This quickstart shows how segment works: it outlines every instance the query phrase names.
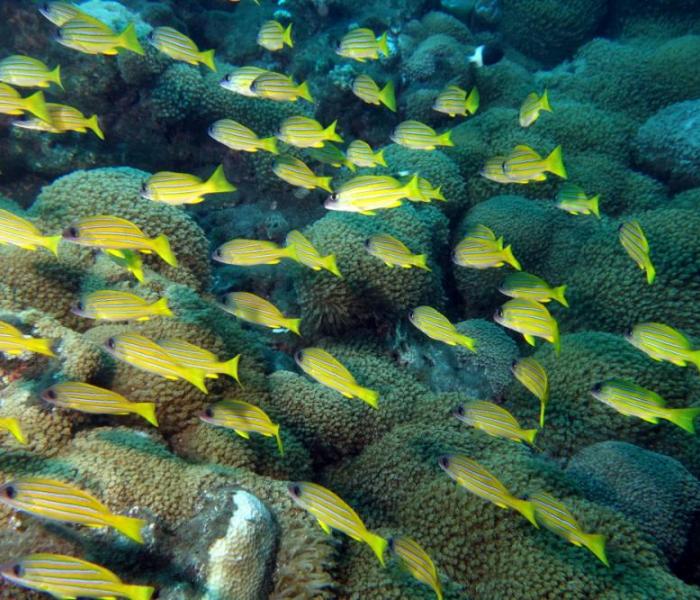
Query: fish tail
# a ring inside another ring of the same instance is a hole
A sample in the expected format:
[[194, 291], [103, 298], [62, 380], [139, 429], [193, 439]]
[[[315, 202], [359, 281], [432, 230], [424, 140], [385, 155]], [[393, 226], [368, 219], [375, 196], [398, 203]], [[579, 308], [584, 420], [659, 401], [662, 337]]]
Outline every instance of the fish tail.
[[700, 372], [700, 350], [696, 350], [689, 353], [688, 358], [688, 360], [694, 364], [698, 369]]
[[281, 249], [280, 257], [285, 257], [295, 261], [299, 262], [298, 254], [296, 245], [293, 243], [288, 244], [288, 245]]
[[668, 409], [665, 418], [689, 433], [694, 434], [695, 432], [695, 426], [694, 422], [696, 417], [700, 414], [700, 407], [696, 407], [694, 408]]
[[385, 56], [389, 56], [390, 53], [388, 45], [388, 38], [387, 40], [388, 31], [385, 31], [378, 40], [378, 48], [381, 53]]
[[32, 352], [48, 356], [55, 356], [55, 355], [51, 348], [51, 340], [43, 338], [33, 338], [25, 340], [26, 345], [26, 349]]
[[211, 70], [215, 72], [217, 71], [216, 65], [214, 59], [215, 51], [212, 49], [210, 50], [203, 51], [199, 53], [199, 61], [206, 66]]
[[529, 521], [537, 528], [539, 528], [535, 516], [535, 509], [533, 503], [529, 501], [516, 498], [511, 498], [509, 503], [511, 507], [525, 517]]
[[307, 82], [302, 82], [297, 88], [296, 92], [298, 96], [305, 99], [310, 102], [315, 102], [312, 96]]
[[227, 192], [234, 192], [237, 188], [227, 180], [224, 170], [223, 165], [219, 165], [215, 170], [206, 183], [206, 189], [216, 193]]
[[316, 185], [321, 188], [331, 193], [333, 192], [331, 185], [332, 177], [320, 177], [320, 176], [316, 178]]
[[259, 148], [270, 153], [275, 155], [279, 154], [277, 146], [277, 139], [274, 137], [270, 137], [266, 138], [259, 139]]
[[519, 262], [515, 257], [512, 250], [512, 246], [509, 245], [503, 248], [504, 257], [504, 261], [511, 265], [515, 269], [520, 271], [522, 268]]
[[384, 555], [389, 543], [383, 537], [368, 531], [364, 534], [364, 540], [371, 548], [377, 557], [381, 565], [385, 566]]
[[43, 245], [49, 250], [56, 256], [58, 256], [58, 249], [59, 243], [63, 236], [43, 236]]
[[391, 81], [389, 81], [380, 92], [378, 97], [380, 101], [388, 108], [393, 112], [396, 112], [396, 101], [394, 83]]
[[50, 113], [46, 105], [44, 93], [40, 91], [24, 99], [25, 110], [47, 123], [52, 124]]
[[557, 175], [565, 180], [568, 177], [566, 169], [563, 163], [562, 149], [561, 146], [557, 146], [548, 156], [545, 161], [545, 170]]
[[129, 408], [136, 414], [140, 416], [156, 427], [158, 427], [158, 423], [155, 410], [155, 403], [151, 402], [144, 402], [142, 403], [132, 403]]
[[373, 408], [377, 409], [378, 405], [379, 393], [375, 390], [368, 389], [358, 386], [352, 391], [356, 396], [368, 404]]
[[53, 82], [57, 85], [62, 89], [64, 89], [61, 79], [60, 66], [59, 64], [57, 67], [48, 74], [48, 79]]
[[151, 308], [154, 314], [165, 317], [174, 317], [174, 314], [168, 305], [168, 300], [165, 296], [151, 305]]
[[440, 201], [447, 201], [447, 200], [444, 196], [441, 191], [441, 186], [439, 186], [433, 190], [433, 199]]
[[292, 24], [290, 23], [284, 31], [283, 34], [283, 43], [286, 43], [290, 48], [293, 47], [293, 41], [291, 35], [292, 28]]
[[352, 172], [355, 172], [357, 167], [350, 161], [349, 160], [345, 160], [343, 164]]
[[387, 167], [387, 164], [384, 155], [384, 149], [377, 151], [374, 156], [376, 163], [382, 166]]
[[609, 567], [609, 563], [606, 555], [605, 542], [606, 540], [604, 535], [598, 534], [582, 534], [580, 537], [582, 544], [588, 549], [604, 564]]
[[414, 174], [405, 186], [404, 188], [406, 197], [411, 198], [421, 198], [422, 196], [419, 186], [418, 174]]
[[221, 367], [223, 372], [233, 378], [238, 382], [240, 382], [238, 372], [238, 367], [241, 355], [239, 354], [231, 359], [223, 363]]
[[480, 103], [480, 95], [477, 88], [473, 87], [465, 101], [465, 108], [469, 114], [473, 114], [477, 111]]
[[475, 352], [475, 340], [465, 335], [459, 334], [455, 339], [456, 343], [469, 349], [470, 351]]
[[278, 424], [274, 427], [273, 432], [274, 436], [275, 436], [280, 456], [284, 456], [284, 451], [282, 441], [280, 434], [280, 425]]
[[168, 239], [165, 235], [161, 235], [153, 240], [153, 249], [166, 263], [174, 267], [177, 267], [177, 260], [170, 246]]
[[540, 428], [544, 428], [545, 421], [546, 401], [544, 401], [540, 400], [540, 415], [539, 420]]
[[19, 420], [13, 417], [8, 417], [6, 418], [0, 419], [2, 426], [18, 441], [22, 444], [26, 444], [27, 440], [21, 429], [20, 425]]
[[93, 131], [97, 137], [101, 140], [105, 139], [104, 133], [100, 127], [97, 115], [94, 115], [88, 119], [85, 124], [87, 128]]
[[430, 267], [427, 264], [427, 255], [425, 254], [415, 255], [415, 265], [416, 267], [424, 270], [431, 271]]
[[566, 285], [562, 285], [554, 288], [553, 291], [553, 296], [559, 303], [568, 308], [569, 306], [568, 302], [565, 296], [565, 294], [567, 287]]
[[548, 95], [548, 91], [549, 90], [545, 89], [541, 97], [539, 102], [539, 106], [540, 110], [543, 110], [548, 112], [552, 112], [552, 108], [549, 101]]
[[342, 275], [337, 265], [336, 258], [335, 254], [331, 254], [323, 258], [323, 266], [330, 272], [337, 277], [342, 278]]
[[119, 36], [118, 41], [118, 45], [121, 47], [136, 53], [140, 55], [144, 55], [144, 51], [138, 39], [134, 23], [130, 23]]
[[454, 146], [454, 142], [451, 139], [452, 130], [446, 130], [443, 134], [439, 135], [437, 141], [437, 145], [448, 146]]
[[343, 142], [342, 137], [336, 133], [337, 120], [334, 120], [324, 131], [324, 139], [330, 141]]
[[123, 585], [120, 591], [130, 600], [150, 600], [152, 596], [155, 591], [155, 588], [149, 586], [127, 585]]
[[536, 429], [531, 429], [523, 430], [523, 436], [524, 438], [529, 444], [534, 446], [535, 439], [539, 431], [539, 430], [535, 428]]
[[288, 329], [297, 335], [301, 336], [300, 329], [301, 318], [291, 318], [284, 321], [284, 328]]
[[141, 259], [137, 255], [133, 255], [132, 259], [127, 259], [126, 267], [128, 271], [132, 273], [137, 280], [142, 283], [145, 281], [145, 278], [143, 270], [143, 265]]
[[146, 520], [119, 515], [111, 515], [108, 522], [112, 527], [127, 537], [143, 545], [144, 542], [142, 534], [142, 530], [147, 524]]
[[557, 321], [553, 319], [553, 327], [552, 342], [554, 346], [555, 354], [558, 356], [560, 353], [561, 346], [560, 337]]
[[655, 280], [656, 272], [655, 268], [650, 260], [647, 260], [645, 266], [646, 277], [648, 284], [652, 284]]
[[205, 384], [205, 375], [204, 371], [198, 369], [182, 367], [180, 371], [182, 378], [186, 380], [196, 387], [205, 394], [209, 394]]

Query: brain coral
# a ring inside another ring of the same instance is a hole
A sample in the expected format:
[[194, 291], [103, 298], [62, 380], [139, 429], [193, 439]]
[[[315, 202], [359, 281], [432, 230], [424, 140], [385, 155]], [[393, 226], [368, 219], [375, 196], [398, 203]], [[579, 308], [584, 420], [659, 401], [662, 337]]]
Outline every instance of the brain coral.
[[606, 0], [573, 0], [562, 4], [554, 0], [502, 0], [500, 4], [502, 12], [500, 27], [506, 41], [525, 54], [548, 64], [555, 64], [574, 53], [579, 46], [593, 35], [606, 12]]
[[[446, 220], [437, 209], [429, 206], [416, 207], [405, 205], [373, 217], [347, 213], [331, 213], [311, 225], [304, 233], [322, 254], [334, 253], [344, 278], [337, 278], [328, 273], [300, 269], [294, 283], [302, 313], [302, 329], [306, 331], [340, 332], [359, 325], [381, 321], [386, 323], [388, 317], [403, 315], [412, 307], [422, 304], [441, 304], [443, 296], [436, 259], [443, 255], [445, 237], [439, 235], [445, 231]], [[404, 241], [414, 253], [427, 253], [432, 272], [415, 269], [388, 268], [364, 249], [364, 242], [370, 236], [381, 231]]]
[[171, 267], [155, 256], [144, 257], [144, 262], [173, 281], [185, 283], [197, 289], [205, 288], [209, 285], [210, 271], [208, 252], [208, 243], [202, 231], [187, 214], [175, 207], [141, 198], [139, 194], [142, 183], [150, 174], [131, 168], [121, 167], [72, 172], [44, 188], [29, 212], [36, 219], [40, 229], [48, 231], [61, 231], [80, 218], [97, 214], [110, 214], [133, 221], [151, 238], [164, 233], [168, 237], [179, 264], [178, 268]]

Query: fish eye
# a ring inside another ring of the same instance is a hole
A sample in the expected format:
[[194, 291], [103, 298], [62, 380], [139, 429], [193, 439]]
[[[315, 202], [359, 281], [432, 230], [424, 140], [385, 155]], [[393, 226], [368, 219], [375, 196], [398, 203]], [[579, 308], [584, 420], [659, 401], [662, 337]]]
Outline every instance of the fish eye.
[[221, 257], [222, 255], [222, 250], [219, 248], [217, 248], [214, 252], [214, 256], [217, 257]]
[[45, 397], [51, 400], [56, 400], [58, 396], [54, 389], [49, 389], [45, 391]]
[[17, 495], [17, 491], [15, 487], [11, 485], [9, 485], [4, 488], [3, 492], [6, 498], [10, 499], [14, 499]]
[[511, 362], [511, 370], [515, 370], [517, 367], [519, 361], [516, 359]]
[[464, 406], [462, 405], [458, 405], [454, 411], [455, 416], [464, 416]]
[[107, 340], [106, 344], [110, 349], [114, 349], [116, 344], [115, 339], [116, 338], [111, 337]]
[[231, 74], [228, 74], [223, 77], [222, 82], [230, 82], [232, 78]]
[[415, 316], [415, 312], [414, 310], [410, 310], [408, 314], [408, 318], [411, 320], [413, 320]]
[[290, 494], [294, 497], [300, 497], [301, 493], [301, 489], [299, 485], [297, 484], [293, 484], [288, 487]]
[[370, 248], [371, 241], [368, 237], [364, 242], [364, 247], [368, 249]]
[[64, 238], [73, 239], [77, 238], [79, 233], [78, 228], [74, 226], [70, 226], [64, 231], [63, 236]]
[[212, 418], [213, 416], [213, 411], [211, 407], [207, 407], [204, 411], [204, 415], [209, 418]]
[[439, 458], [439, 465], [444, 468], [448, 468], [450, 463], [449, 458], [450, 457], [444, 456], [443, 456]]
[[82, 301], [78, 301], [75, 306], [77, 310], [82, 311], [84, 310], [84, 304]]
[[20, 577], [24, 574], [24, 569], [23, 569], [21, 564], [17, 563], [12, 566], [12, 572], [15, 576]]
[[296, 361], [299, 362], [303, 361], [304, 355], [302, 350], [298, 350], [295, 354], [294, 356]]
[[393, 552], [395, 549], [395, 541], [393, 537], [391, 537], [387, 539], [387, 542], [389, 550]]
[[600, 392], [602, 390], [603, 384], [600, 382], [599, 382], [592, 386], [591, 391], [591, 392], [596, 393]]

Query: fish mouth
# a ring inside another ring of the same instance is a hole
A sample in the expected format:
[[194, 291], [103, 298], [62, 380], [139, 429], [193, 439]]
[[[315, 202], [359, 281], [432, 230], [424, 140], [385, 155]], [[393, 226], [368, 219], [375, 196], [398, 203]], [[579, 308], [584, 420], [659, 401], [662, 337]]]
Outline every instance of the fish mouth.
[[8, 562], [0, 565], [0, 575], [5, 578], [11, 581], [16, 581], [23, 576], [24, 572], [21, 563], [15, 561], [13, 562]]

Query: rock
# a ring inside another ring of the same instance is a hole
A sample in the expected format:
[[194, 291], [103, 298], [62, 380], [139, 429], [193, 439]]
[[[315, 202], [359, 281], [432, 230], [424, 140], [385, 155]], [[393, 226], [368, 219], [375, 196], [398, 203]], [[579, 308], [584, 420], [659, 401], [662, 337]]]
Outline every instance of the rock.
[[662, 109], [647, 120], [638, 130], [633, 147], [634, 158], [638, 166], [650, 174], [666, 181], [675, 190], [692, 188], [700, 186], [700, 100], [691, 100], [673, 104]]
[[640, 529], [648, 533], [672, 564], [679, 560], [689, 540], [689, 536], [700, 507], [700, 482], [677, 460], [624, 442], [608, 441], [586, 447], [574, 456], [567, 467], [567, 473], [591, 500], [618, 510], [637, 523]]

